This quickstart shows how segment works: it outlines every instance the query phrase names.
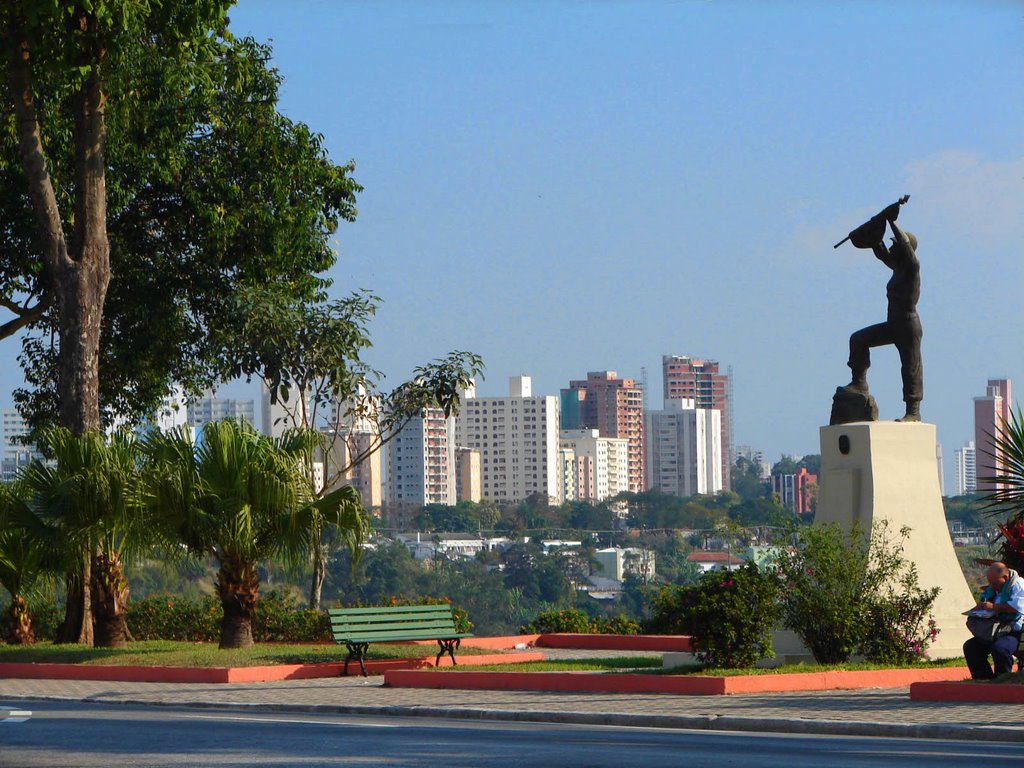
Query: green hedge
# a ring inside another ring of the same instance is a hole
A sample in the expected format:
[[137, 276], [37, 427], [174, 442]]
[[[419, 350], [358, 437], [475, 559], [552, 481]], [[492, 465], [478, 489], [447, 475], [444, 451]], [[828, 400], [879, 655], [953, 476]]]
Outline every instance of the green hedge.
[[640, 624], [621, 614], [608, 619], [599, 617], [592, 620], [582, 610], [572, 608], [568, 609], [543, 611], [529, 624], [520, 628], [522, 634], [572, 633], [583, 634], [587, 633], [598, 634], [621, 634], [634, 635], [640, 633]]

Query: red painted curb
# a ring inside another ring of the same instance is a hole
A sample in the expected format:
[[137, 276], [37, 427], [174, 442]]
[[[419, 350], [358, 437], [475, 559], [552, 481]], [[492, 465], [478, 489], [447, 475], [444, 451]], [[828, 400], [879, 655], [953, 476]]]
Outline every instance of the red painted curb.
[[536, 644], [541, 647], [602, 650], [681, 652], [688, 652], [692, 650], [689, 636], [681, 635], [629, 635], [595, 634], [553, 633], [539, 635]]
[[967, 702], [988, 703], [1024, 703], [1024, 685], [1016, 684], [1002, 684], [971, 682], [921, 682], [910, 685], [910, 700], [917, 701]]
[[918, 681], [961, 680], [968, 671], [964, 668], [938, 668], [934, 669], [900, 669], [869, 671], [836, 671], [813, 673], [770, 674], [742, 676], [664, 676], [640, 674], [614, 674], [579, 672], [473, 672], [389, 671], [384, 673], [384, 683], [389, 686], [431, 688], [626, 693], [666, 693], [678, 695], [712, 695], [849, 689], [902, 687]]
[[[474, 637], [462, 639], [460, 646], [462, 648], [507, 649], [513, 649], [518, 645], [534, 646], [541, 635], [536, 634], [486, 637]], [[437, 647], [436, 641], [430, 640], [411, 641], [412, 644]]]
[[[200, 668], [188, 667], [130, 666], [63, 664], [0, 663], [0, 678], [86, 680], [121, 682], [198, 683], [244, 683], [334, 677], [343, 675], [344, 662], [328, 662], [319, 664]], [[545, 660], [541, 652], [525, 652], [517, 654], [486, 654], [461, 656], [459, 666], [470, 666]], [[365, 662], [367, 673], [378, 676], [390, 670], [433, 668], [435, 656], [416, 659], [369, 660]], [[349, 675], [360, 675], [359, 662], [350, 662]], [[439, 666], [451, 666], [451, 659], [443, 656]]]

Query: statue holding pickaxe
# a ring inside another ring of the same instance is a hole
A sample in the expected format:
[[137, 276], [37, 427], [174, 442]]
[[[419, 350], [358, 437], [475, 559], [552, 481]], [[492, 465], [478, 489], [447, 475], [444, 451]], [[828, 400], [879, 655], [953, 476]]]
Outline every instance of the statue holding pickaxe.
[[[849, 239], [857, 248], [871, 248], [878, 259], [894, 272], [887, 285], [888, 308], [886, 321], [860, 329], [850, 336], [850, 355], [848, 364], [852, 371], [852, 381], [845, 389], [867, 395], [868, 388], [866, 376], [870, 363], [870, 348], [892, 344], [897, 348], [901, 361], [901, 370], [906, 413], [899, 421], [920, 421], [920, 405], [923, 395], [923, 373], [921, 355], [922, 330], [916, 307], [920, 294], [920, 266], [916, 255], [917, 239], [910, 233], [902, 230], [895, 224], [901, 207], [910, 197], [904, 196], [849, 234], [836, 248]], [[888, 248], [883, 241], [887, 224], [892, 232], [892, 243]]]

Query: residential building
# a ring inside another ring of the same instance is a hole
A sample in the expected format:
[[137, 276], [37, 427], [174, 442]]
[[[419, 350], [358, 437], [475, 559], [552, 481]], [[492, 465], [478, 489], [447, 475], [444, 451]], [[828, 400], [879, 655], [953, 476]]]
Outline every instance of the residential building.
[[653, 578], [655, 574], [655, 553], [651, 550], [639, 548], [627, 548], [612, 547], [596, 550], [593, 556], [595, 576], [621, 581], [629, 574], [638, 576], [645, 582]]
[[457, 444], [477, 450], [481, 453], [482, 498], [502, 502], [521, 500], [539, 494], [556, 504], [564, 500], [564, 480], [558, 454], [559, 411], [557, 397], [532, 394], [532, 379], [528, 376], [510, 377], [508, 395], [503, 397], [477, 397], [474, 386], [470, 386], [463, 394], [460, 412], [456, 422]]
[[411, 503], [415, 505], [439, 504], [454, 505], [457, 501], [457, 490], [455, 457], [454, 418], [446, 417], [440, 408], [426, 408], [421, 416], [414, 417], [387, 444], [387, 502], [399, 505]]
[[723, 489], [721, 410], [697, 408], [693, 399], [673, 399], [665, 401], [665, 409], [661, 411], [648, 411], [646, 416], [648, 488], [683, 497], [699, 494], [713, 494]]
[[722, 374], [718, 361], [699, 359], [688, 356], [663, 355], [662, 362], [664, 401], [684, 399], [694, 400], [696, 408], [718, 410], [721, 414], [721, 433], [722, 473], [720, 484], [722, 488], [731, 488], [731, 469], [734, 462], [732, 375], [730, 370]]
[[690, 553], [686, 558], [687, 562], [693, 563], [700, 569], [702, 573], [714, 570], [723, 571], [733, 571], [742, 567], [747, 562], [742, 558], [725, 551], [701, 551]]
[[383, 476], [382, 455], [375, 433], [346, 426], [342, 426], [338, 431], [326, 431], [328, 444], [326, 465], [324, 469], [324, 478], [329, 490], [350, 484], [359, 492], [362, 504], [368, 509], [377, 509], [383, 504]]
[[601, 437], [598, 429], [563, 429], [560, 433], [559, 447], [572, 451], [575, 496], [571, 500], [598, 502], [629, 490], [630, 444], [628, 439]]
[[974, 493], [977, 491], [976, 449], [974, 441], [968, 441], [963, 447], [954, 451], [955, 475], [955, 491], [957, 496]]
[[189, 424], [196, 429], [200, 429], [208, 422], [230, 418], [246, 422], [255, 426], [255, 405], [253, 399], [218, 398], [213, 390], [210, 393], [187, 406], [187, 415]]
[[20, 470], [34, 460], [43, 458], [34, 444], [26, 443], [24, 439], [29, 433], [28, 425], [16, 409], [3, 409], [0, 413], [2, 420], [2, 455], [0, 455], [0, 476], [4, 482], [14, 480]]
[[261, 427], [263, 434], [275, 438], [280, 437], [287, 429], [304, 428], [309, 428], [313, 426], [309, 396], [301, 397], [297, 388], [287, 388], [286, 393], [277, 392], [276, 402], [272, 402], [270, 388], [264, 382], [261, 388]]
[[482, 455], [480, 451], [472, 448], [457, 446], [456, 453], [457, 501], [464, 501], [479, 502], [482, 498]]
[[562, 389], [560, 399], [561, 427], [568, 430], [597, 429], [600, 437], [627, 439], [629, 451], [628, 472], [628, 491], [641, 492], [646, 490], [644, 415], [644, 389], [635, 379], [619, 378], [615, 371], [588, 372], [586, 380], [570, 381], [569, 389]]
[[778, 495], [780, 503], [789, 509], [797, 515], [808, 515], [815, 511], [817, 492], [817, 475], [808, 472], [805, 467], [799, 467], [795, 474], [776, 474], [771, 477], [772, 492]]
[[996, 491], [997, 485], [993, 480], [999, 469], [998, 449], [995, 440], [1001, 433], [1005, 424], [1010, 421], [1012, 404], [1011, 393], [1011, 379], [988, 379], [985, 396], [974, 398], [974, 417], [975, 431], [974, 440], [976, 448], [976, 490], [981, 491]]

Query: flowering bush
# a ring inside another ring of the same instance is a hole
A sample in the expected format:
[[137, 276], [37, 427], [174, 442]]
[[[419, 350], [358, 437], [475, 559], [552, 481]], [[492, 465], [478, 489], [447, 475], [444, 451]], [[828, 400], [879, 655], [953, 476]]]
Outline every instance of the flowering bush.
[[636, 621], [629, 618], [623, 614], [619, 614], [610, 618], [599, 617], [594, 619], [591, 625], [591, 631], [595, 633], [602, 634], [635, 635], [640, 634], [641, 630], [640, 624]]
[[[195, 600], [173, 595], [156, 595], [130, 603], [126, 611], [126, 622], [135, 640], [168, 640], [202, 642], [215, 642], [219, 639], [222, 610], [218, 597], [208, 596]], [[253, 637], [258, 642], [291, 642], [330, 641], [330, 626], [325, 612], [301, 609], [295, 596], [271, 590], [261, 595], [253, 615]]]
[[703, 574], [694, 586], [663, 588], [654, 599], [652, 605], [652, 618], [648, 626], [662, 632], [691, 634], [692, 647], [699, 660], [708, 666], [731, 668], [751, 667], [758, 659], [774, 657], [771, 646], [772, 632], [781, 615], [777, 581], [772, 573], [759, 570], [755, 564], [749, 563], [734, 572], [710, 571]]
[[591, 633], [591, 622], [587, 615], [580, 609], [568, 609], [541, 611], [530, 624], [521, 627], [521, 633], [528, 634], [571, 633]]
[[1008, 520], [998, 525], [1000, 544], [1000, 560], [1020, 573], [1024, 571], [1024, 520]]
[[869, 535], [856, 526], [847, 532], [834, 525], [817, 525], [801, 530], [795, 551], [780, 555], [775, 563], [782, 585], [784, 624], [798, 635], [820, 664], [845, 663], [858, 650], [869, 660], [881, 663], [905, 663], [922, 659], [938, 632], [928, 616], [939, 589], [924, 590], [919, 587], [916, 569], [902, 557], [903, 543], [910, 531], [904, 527], [894, 539], [885, 522], [880, 522]]

